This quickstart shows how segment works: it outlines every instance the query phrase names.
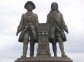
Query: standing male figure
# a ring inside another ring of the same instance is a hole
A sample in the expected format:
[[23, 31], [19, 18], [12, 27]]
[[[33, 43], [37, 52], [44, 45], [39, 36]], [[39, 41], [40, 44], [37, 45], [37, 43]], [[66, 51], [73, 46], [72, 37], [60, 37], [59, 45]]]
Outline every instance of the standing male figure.
[[64, 20], [63, 19], [63, 15], [59, 12], [58, 8], [58, 4], [55, 2], [54, 1], [51, 5], [51, 10], [47, 16], [47, 22], [49, 25], [50, 30], [49, 35], [50, 33], [49, 39], [52, 44], [53, 49], [52, 47], [54, 54], [54, 56], [57, 56], [57, 50], [56, 43], [58, 42], [59, 43], [59, 47], [61, 51], [62, 55], [60, 56], [64, 57], [68, 57], [65, 55], [63, 42], [66, 41], [66, 37], [64, 33], [64, 31], [68, 33], [68, 29], [66, 25], [65, 24]]
[[34, 45], [36, 41], [37, 43], [37, 28], [38, 22], [38, 18], [37, 14], [33, 13], [32, 10], [35, 9], [35, 5], [32, 1], [28, 1], [25, 5], [24, 8], [28, 11], [26, 13], [22, 14], [21, 20], [19, 26], [18, 26], [16, 35], [18, 35], [19, 32], [21, 32], [20, 36], [19, 37], [19, 42], [23, 42], [23, 55], [21, 56], [22, 58], [26, 57], [28, 47], [29, 39], [29, 35], [30, 37], [30, 57], [34, 55]]

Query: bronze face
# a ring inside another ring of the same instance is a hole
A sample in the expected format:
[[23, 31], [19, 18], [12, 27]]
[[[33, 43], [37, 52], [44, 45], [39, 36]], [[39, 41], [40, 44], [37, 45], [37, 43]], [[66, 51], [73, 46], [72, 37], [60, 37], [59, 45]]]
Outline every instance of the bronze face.
[[28, 4], [26, 8], [28, 11], [32, 11], [33, 9], [33, 5], [32, 4]]
[[54, 1], [51, 5], [51, 9], [54, 10], [58, 10], [58, 4], [55, 2]]

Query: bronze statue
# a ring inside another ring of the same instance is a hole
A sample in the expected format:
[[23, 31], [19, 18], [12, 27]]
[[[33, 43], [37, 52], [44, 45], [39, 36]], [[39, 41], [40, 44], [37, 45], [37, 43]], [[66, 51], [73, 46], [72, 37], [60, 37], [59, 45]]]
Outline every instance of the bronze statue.
[[[35, 9], [35, 6], [33, 2], [32, 1], [28, 1], [25, 5], [26, 6], [24, 6], [26, 10], [27, 8], [27, 12], [23, 14], [22, 15], [20, 23], [17, 29], [17, 33], [16, 34], [17, 36], [20, 31], [19, 42], [22, 42], [23, 44], [23, 56], [22, 54], [21, 58], [16, 58], [18, 59], [13, 62], [73, 62], [73, 60], [72, 60], [68, 57], [67, 56], [64, 51], [64, 46], [63, 41], [64, 43], [67, 39], [66, 38], [65, 32], [69, 33], [68, 32], [68, 29], [66, 24], [65, 23], [63, 19], [63, 16], [58, 9], [58, 4], [55, 2], [54, 1], [51, 5], [51, 10], [47, 16], [47, 23], [40, 23], [38, 22], [38, 18], [37, 14], [33, 13], [32, 10]], [[35, 42], [38, 42], [38, 48], [36, 57], [34, 57], [34, 46]], [[57, 45], [56, 47], [57, 42], [59, 43], [59, 47], [62, 54], [60, 55], [63, 57], [57, 57]], [[52, 44], [52, 48], [54, 53], [54, 57], [51, 57], [49, 47], [49, 42], [53, 43]], [[27, 54], [28, 44], [30, 41], [30, 57], [26, 57]]]
[[[37, 14], [33, 13], [32, 10], [35, 9], [35, 5], [32, 1], [28, 1], [25, 5], [24, 8], [28, 11], [26, 13], [22, 14], [21, 20], [19, 26], [18, 26], [16, 35], [18, 35], [19, 32], [21, 32], [20, 36], [19, 37], [19, 42], [23, 42], [23, 55], [21, 56], [22, 58], [26, 57], [28, 47], [29, 39], [30, 41], [30, 57], [33, 56], [34, 56], [34, 45], [36, 41], [37, 43], [37, 28], [38, 22], [38, 18]], [[29, 38], [30, 35], [30, 40]]]
[[63, 57], [67, 57], [67, 56], [64, 51], [64, 46], [63, 42], [66, 41], [66, 37], [64, 31], [68, 33], [68, 29], [66, 24], [65, 23], [63, 19], [63, 16], [61, 12], [60, 14], [60, 11], [58, 9], [58, 4], [55, 2], [54, 1], [51, 5], [51, 10], [47, 16], [47, 22], [49, 25], [50, 30], [49, 33], [49, 40], [52, 44], [53, 47], [52, 47], [54, 54], [54, 56], [57, 56], [57, 50], [56, 43], [58, 42], [59, 43], [59, 47], [62, 54], [61, 56]]

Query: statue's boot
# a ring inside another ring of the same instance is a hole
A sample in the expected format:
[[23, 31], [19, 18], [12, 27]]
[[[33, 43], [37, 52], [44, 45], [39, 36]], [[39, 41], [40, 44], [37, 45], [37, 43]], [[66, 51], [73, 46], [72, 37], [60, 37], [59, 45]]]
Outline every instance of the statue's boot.
[[30, 42], [30, 57], [33, 57], [34, 55], [34, 43], [31, 44]]
[[55, 42], [53, 46], [54, 57], [57, 57], [57, 47]]
[[57, 48], [56, 43], [54, 39], [50, 40], [52, 41], [52, 48], [54, 53], [54, 57], [57, 57]]
[[23, 43], [23, 56], [22, 54], [21, 58], [25, 58], [27, 53], [28, 45], [24, 45]]
[[67, 57], [67, 56], [64, 51], [64, 47], [65, 46], [61, 45], [59, 46], [62, 54], [61, 56], [63, 57]]

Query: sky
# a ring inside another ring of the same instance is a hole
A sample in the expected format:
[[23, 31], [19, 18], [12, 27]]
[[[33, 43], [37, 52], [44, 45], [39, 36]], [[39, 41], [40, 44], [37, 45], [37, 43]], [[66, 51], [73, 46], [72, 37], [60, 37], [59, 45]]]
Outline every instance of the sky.
[[[45, 23], [47, 18], [47, 14], [49, 13], [51, 4], [53, 2], [57, 2], [59, 7], [60, 12], [62, 13], [66, 24], [67, 25], [69, 30], [69, 34], [66, 34], [67, 38], [67, 41], [64, 43], [65, 51], [68, 57], [70, 57], [73, 61], [74, 62], [84, 62], [84, 37], [83, 39], [84, 35], [84, 7], [83, 9], [84, 5], [84, 0], [30, 0], [33, 1], [35, 3], [36, 7], [36, 8], [33, 12], [37, 14], [38, 14], [38, 18], [40, 23]], [[22, 50], [23, 44], [18, 42], [18, 36], [16, 36], [17, 27], [19, 24], [21, 17], [22, 14], [26, 12], [25, 8], [24, 10], [24, 4], [29, 0], [0, 0], [0, 62], [13, 62], [22, 55]], [[50, 51], [53, 57], [53, 55], [52, 46], [50, 43]], [[35, 45], [35, 54], [36, 56], [37, 49], [38, 47], [36, 43]], [[59, 45], [57, 45], [58, 47], [58, 56], [62, 55], [61, 54], [59, 49]], [[28, 52], [27, 56], [29, 56], [29, 46], [28, 48]]]

